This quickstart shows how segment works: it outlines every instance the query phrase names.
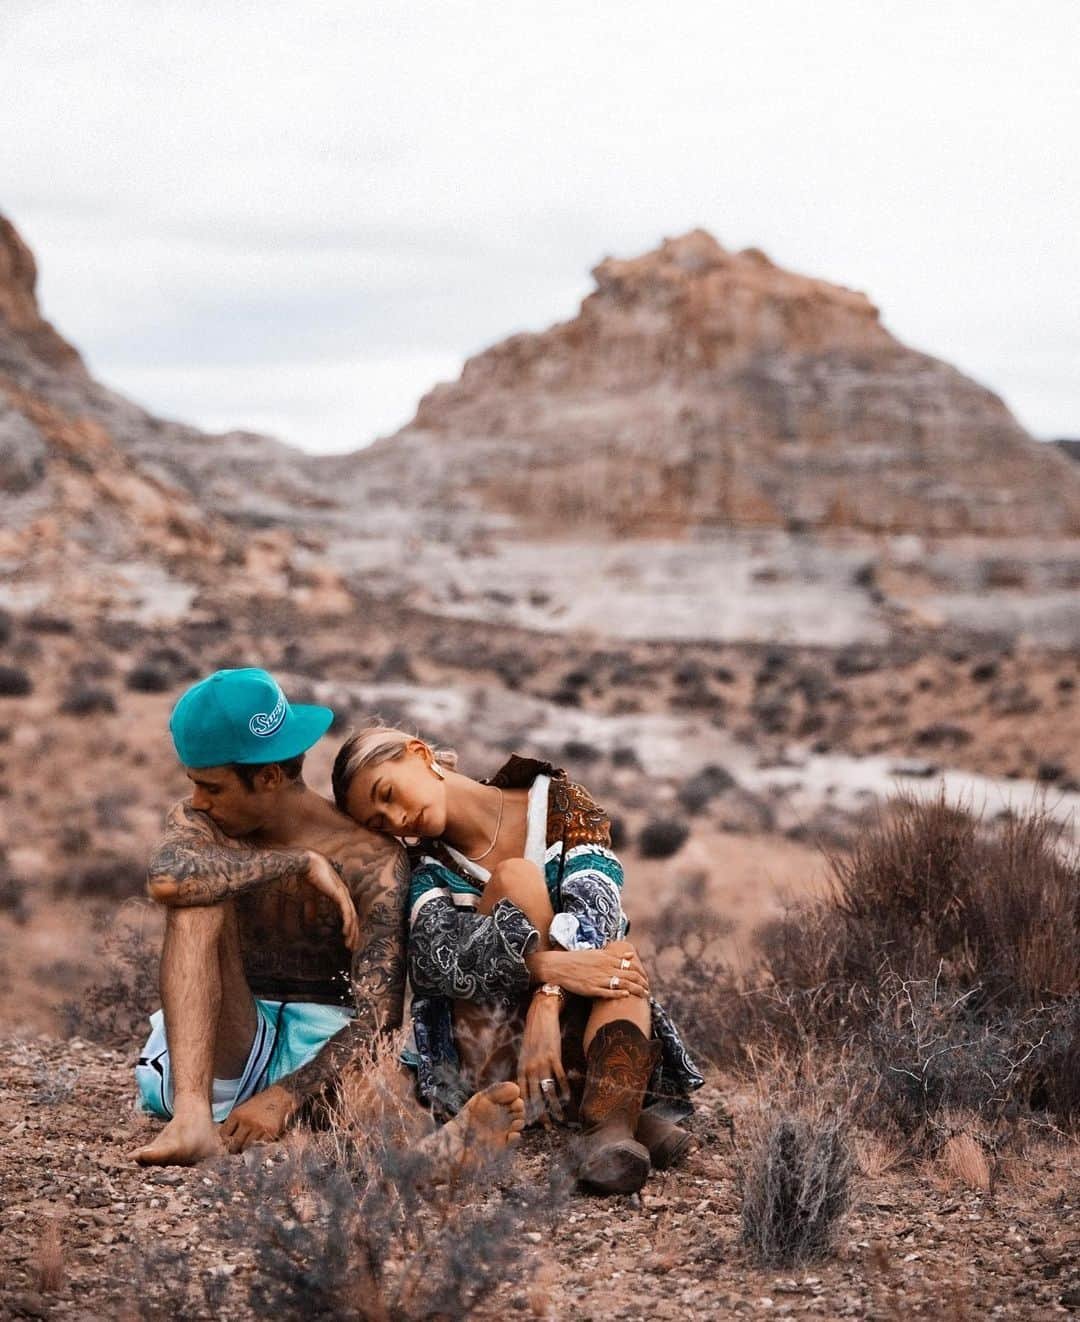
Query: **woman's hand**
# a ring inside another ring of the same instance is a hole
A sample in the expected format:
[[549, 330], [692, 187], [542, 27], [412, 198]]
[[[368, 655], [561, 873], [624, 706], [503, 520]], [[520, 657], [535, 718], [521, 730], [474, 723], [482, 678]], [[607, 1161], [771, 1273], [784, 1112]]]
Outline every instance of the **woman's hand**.
[[527, 1124], [542, 1117], [546, 1127], [552, 1118], [561, 1121], [563, 1117], [563, 1105], [569, 1100], [569, 1088], [562, 1062], [562, 1047], [560, 1017], [560, 997], [538, 993], [533, 998], [527, 1013], [518, 1063], [518, 1084], [525, 1102]]
[[650, 994], [648, 977], [634, 946], [625, 940], [618, 940], [598, 950], [550, 951], [544, 953], [544, 978], [563, 987], [567, 992], [592, 999], [618, 999], [633, 995], [645, 998]]
[[324, 855], [309, 849], [307, 870], [304, 875], [304, 882], [329, 898], [339, 910], [342, 920], [344, 942], [349, 951], [354, 951], [359, 943], [359, 920], [350, 891], [334, 865]]

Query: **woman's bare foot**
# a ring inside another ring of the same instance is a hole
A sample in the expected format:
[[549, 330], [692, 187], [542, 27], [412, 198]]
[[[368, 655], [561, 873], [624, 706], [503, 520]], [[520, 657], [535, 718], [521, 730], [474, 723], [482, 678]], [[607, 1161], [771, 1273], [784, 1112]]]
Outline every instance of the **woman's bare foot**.
[[524, 1101], [515, 1082], [504, 1082], [491, 1085], [470, 1098], [460, 1112], [424, 1142], [439, 1171], [434, 1180], [441, 1182], [450, 1176], [480, 1166], [505, 1149], [519, 1142], [525, 1119]]
[[225, 1152], [217, 1126], [209, 1115], [177, 1115], [168, 1123], [155, 1140], [134, 1152], [134, 1160], [143, 1165], [194, 1165], [206, 1158], [221, 1155]]
[[491, 1085], [472, 1096], [448, 1127], [459, 1126], [467, 1149], [479, 1148], [493, 1151], [518, 1143], [525, 1124], [525, 1104], [517, 1084], [509, 1081]]

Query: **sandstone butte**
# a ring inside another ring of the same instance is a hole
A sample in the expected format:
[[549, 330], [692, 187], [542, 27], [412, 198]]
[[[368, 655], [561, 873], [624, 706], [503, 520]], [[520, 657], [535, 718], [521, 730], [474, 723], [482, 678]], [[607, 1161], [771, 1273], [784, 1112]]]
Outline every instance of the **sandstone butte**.
[[1027, 435], [996, 396], [947, 365], [898, 343], [865, 295], [779, 269], [754, 248], [733, 254], [699, 229], [634, 259], [606, 259], [595, 268], [596, 288], [573, 319], [541, 333], [516, 335], [469, 360], [458, 381], [433, 388], [404, 430], [352, 455], [317, 460], [269, 438], [241, 432], [212, 436], [150, 414], [94, 380], [76, 351], [40, 314], [33, 255], [10, 223], [0, 216], [0, 587], [9, 597], [71, 599], [103, 608], [183, 582], [197, 590], [282, 595], [318, 610], [348, 608], [342, 581], [322, 556], [321, 529], [361, 529], [380, 514], [389, 533], [409, 531], [415, 506], [480, 514], [489, 528], [549, 536], [671, 536], [729, 527], [1062, 538], [1080, 534], [1080, 467]]
[[862, 293], [780, 269], [756, 248], [731, 253], [703, 230], [694, 230], [634, 259], [605, 259], [593, 270], [596, 286], [573, 319], [538, 334], [517, 334], [469, 360], [458, 381], [433, 388], [406, 429], [374, 447], [369, 459], [422, 472], [425, 451], [450, 484], [541, 528], [546, 524], [643, 535], [731, 525], [940, 534], [1072, 536], [1080, 531], [1080, 469], [1024, 431], [999, 398], [945, 363], [905, 347], [882, 326], [878, 310]]

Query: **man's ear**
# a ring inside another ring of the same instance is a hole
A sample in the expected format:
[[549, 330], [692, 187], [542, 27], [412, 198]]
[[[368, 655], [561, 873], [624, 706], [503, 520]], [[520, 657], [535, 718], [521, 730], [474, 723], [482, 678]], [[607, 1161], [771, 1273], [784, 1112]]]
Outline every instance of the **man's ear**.
[[255, 777], [256, 789], [263, 791], [277, 791], [285, 781], [280, 765], [272, 763], [260, 768]]

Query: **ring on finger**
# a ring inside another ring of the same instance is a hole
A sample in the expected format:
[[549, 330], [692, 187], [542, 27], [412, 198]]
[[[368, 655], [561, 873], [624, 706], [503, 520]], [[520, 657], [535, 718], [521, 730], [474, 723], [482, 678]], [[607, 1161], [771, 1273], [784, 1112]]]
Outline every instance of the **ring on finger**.
[[610, 979], [609, 984], [609, 988], [613, 990], [619, 988], [621, 980], [617, 974], [613, 974]]
[[625, 970], [632, 968], [631, 961], [628, 957], [623, 957], [620, 961], [620, 969]]
[[556, 1080], [550, 1077], [539, 1080], [539, 1085], [542, 1092], [547, 1093], [552, 1091], [555, 1087]]

